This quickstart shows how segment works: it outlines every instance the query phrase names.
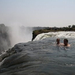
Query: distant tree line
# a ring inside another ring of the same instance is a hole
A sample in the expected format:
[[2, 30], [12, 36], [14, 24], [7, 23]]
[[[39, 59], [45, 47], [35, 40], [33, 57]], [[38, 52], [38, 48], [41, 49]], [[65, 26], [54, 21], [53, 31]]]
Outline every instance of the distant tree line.
[[49, 30], [50, 31], [75, 31], [75, 25], [70, 25], [67, 27], [50, 27], [43, 29], [47, 31]]

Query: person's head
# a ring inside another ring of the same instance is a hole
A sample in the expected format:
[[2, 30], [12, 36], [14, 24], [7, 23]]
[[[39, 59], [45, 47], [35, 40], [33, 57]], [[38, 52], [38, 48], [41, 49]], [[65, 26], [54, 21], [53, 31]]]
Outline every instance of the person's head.
[[68, 43], [68, 39], [64, 39], [64, 44], [66, 47]]
[[58, 37], [56, 40], [57, 44], [61, 43], [60, 42], [60, 39]]

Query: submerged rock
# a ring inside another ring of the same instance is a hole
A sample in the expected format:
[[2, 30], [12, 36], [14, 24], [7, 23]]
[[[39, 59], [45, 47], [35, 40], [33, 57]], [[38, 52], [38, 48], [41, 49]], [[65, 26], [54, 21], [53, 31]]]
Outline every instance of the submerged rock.
[[13, 51], [13, 47], [12, 49], [9, 49], [6, 51], [1, 55], [0, 56], [0, 63], [4, 58], [8, 57], [13, 54], [17, 52], [14, 50]]

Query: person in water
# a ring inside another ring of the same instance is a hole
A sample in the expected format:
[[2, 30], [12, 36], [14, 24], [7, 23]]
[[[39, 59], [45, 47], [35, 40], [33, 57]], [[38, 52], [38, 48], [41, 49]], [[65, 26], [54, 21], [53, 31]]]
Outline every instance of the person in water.
[[63, 43], [60, 43], [60, 39], [58, 37], [56, 40], [56, 44], [60, 46], [61, 45], [63, 45]]
[[68, 44], [68, 39], [64, 39], [64, 46], [69, 47], [70, 47], [70, 44]]
[[60, 39], [58, 37], [56, 40], [57, 43], [56, 44], [60, 46], [63, 46], [70, 47], [70, 44], [68, 44], [68, 39], [64, 39], [64, 43], [60, 43]]
[[60, 39], [58, 37], [56, 40], [56, 44], [59, 45], [60, 43]]

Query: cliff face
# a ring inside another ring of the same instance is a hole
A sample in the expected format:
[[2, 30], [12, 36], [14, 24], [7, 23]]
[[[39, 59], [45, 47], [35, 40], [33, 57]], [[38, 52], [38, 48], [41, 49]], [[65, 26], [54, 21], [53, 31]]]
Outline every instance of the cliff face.
[[8, 26], [7, 28], [4, 24], [0, 24], [0, 52], [5, 50], [8, 49], [9, 45], [10, 47], [10, 42], [8, 32]]
[[37, 35], [43, 33], [47, 33], [53, 31], [55, 32], [57, 30], [53, 29], [55, 30], [49, 30], [47, 27], [46, 29], [34, 30], [32, 34], [32, 40], [34, 40]]
[[49, 29], [48, 31], [49, 27], [33, 27], [32, 40], [34, 40], [37, 35], [41, 33], [46, 33], [50, 31]]

